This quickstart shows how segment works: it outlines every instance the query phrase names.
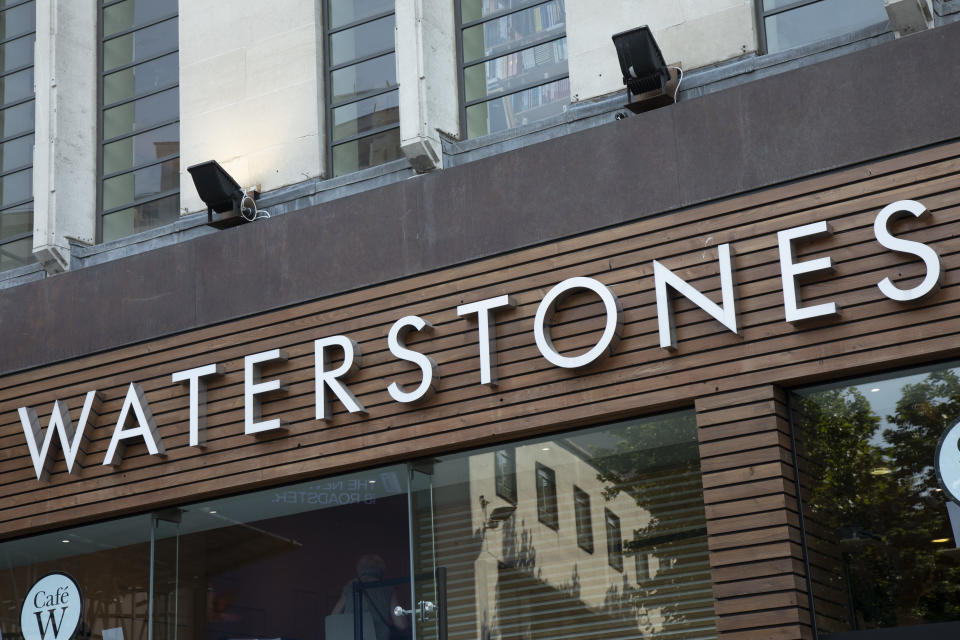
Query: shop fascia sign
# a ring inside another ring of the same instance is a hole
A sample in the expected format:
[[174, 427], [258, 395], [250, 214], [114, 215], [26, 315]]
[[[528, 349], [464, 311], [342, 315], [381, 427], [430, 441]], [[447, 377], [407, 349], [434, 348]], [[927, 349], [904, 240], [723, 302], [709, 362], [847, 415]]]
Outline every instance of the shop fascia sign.
[[[535, 316], [533, 334], [541, 355], [556, 367], [581, 370], [614, 352], [622, 330], [622, 306], [613, 290], [590, 277], [573, 277], [556, 284], [541, 301]], [[681, 294], [732, 332], [738, 333], [731, 249], [727, 243], [718, 246], [722, 304], [716, 304], [655, 259], [653, 263], [660, 347], [674, 351], [677, 342], [670, 296]], [[75, 473], [83, 463], [86, 430], [97, 398], [97, 391], [87, 392], [77, 426], [73, 426], [66, 403], [56, 399], [45, 433], [33, 408], [22, 406], [18, 411], [38, 480], [47, 480], [53, 462], [50, 449], [55, 433], [59, 438], [69, 473]], [[346, 335], [335, 335], [315, 340], [315, 419], [327, 422], [331, 417], [329, 402], [334, 396], [350, 413], [367, 414], [366, 409], [347, 386], [347, 380], [360, 366], [361, 356], [357, 343]], [[800, 276], [832, 269], [828, 256], [797, 262], [795, 244], [831, 233], [827, 221], [823, 221], [778, 232], [778, 245], [786, 322], [796, 323], [839, 313], [835, 302], [801, 306], [797, 280]], [[888, 228], [896, 218], [924, 216], [926, 208], [916, 201], [906, 200], [887, 205], [876, 217], [873, 230], [877, 243], [890, 250], [915, 256], [925, 263], [926, 277], [914, 287], [902, 290], [887, 277], [877, 284], [884, 296], [901, 303], [920, 300], [938, 289], [942, 272], [938, 255], [928, 245], [895, 237]], [[561, 354], [551, 342], [550, 327], [558, 303], [570, 294], [588, 291], [599, 297], [605, 309], [605, 327], [600, 339], [588, 351], [574, 357]], [[126, 443], [143, 440], [150, 455], [165, 456], [164, 445], [141, 385], [131, 381], [102, 464], [117, 467], [121, 462]], [[410, 390], [393, 381], [386, 389], [394, 401], [408, 405], [424, 401], [434, 393], [438, 367], [429, 356], [406, 347], [406, 337], [411, 333], [431, 330], [430, 322], [414, 314], [395, 321], [387, 336], [389, 351], [397, 358], [414, 364], [420, 369], [420, 383]], [[287, 428], [279, 418], [261, 420], [261, 399], [282, 389], [280, 379], [261, 380], [262, 365], [287, 359], [284, 351], [277, 349], [244, 356], [244, 433], [255, 435]], [[477, 318], [481, 385], [496, 386], [495, 315], [515, 305], [510, 296], [504, 295], [457, 306], [457, 314]], [[220, 363], [213, 363], [172, 374], [172, 382], [189, 386], [189, 445], [205, 447], [205, 400], [207, 381], [225, 370]], [[330, 366], [332, 354], [342, 355], [342, 362], [334, 368]]]

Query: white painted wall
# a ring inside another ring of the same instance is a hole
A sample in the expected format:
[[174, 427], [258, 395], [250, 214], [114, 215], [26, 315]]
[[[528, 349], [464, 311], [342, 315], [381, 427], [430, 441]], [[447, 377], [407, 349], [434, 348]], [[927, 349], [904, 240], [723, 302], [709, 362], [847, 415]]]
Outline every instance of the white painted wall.
[[453, 3], [449, 0], [397, 0], [396, 5], [396, 53], [399, 94], [401, 147], [416, 169], [422, 171], [440, 167], [442, 154], [439, 131], [459, 137], [458, 82], [456, 59], [456, 33]]
[[50, 274], [69, 269], [69, 237], [92, 244], [96, 234], [97, 69], [96, 40], [97, 0], [38, 0], [36, 4], [35, 85], [34, 201], [33, 252]]
[[320, 133], [323, 129], [321, 83], [319, 0], [184, 0], [180, 2], [181, 212], [186, 213], [204, 209], [186, 167], [215, 158], [243, 187], [259, 183], [264, 192], [319, 176], [323, 170]]
[[571, 102], [581, 101], [624, 90], [618, 59], [611, 38], [613, 34], [644, 25], [650, 26], [668, 64], [679, 64], [685, 71], [727, 60], [756, 50], [753, 0], [602, 0], [566, 0], [569, 67], [571, 87]]

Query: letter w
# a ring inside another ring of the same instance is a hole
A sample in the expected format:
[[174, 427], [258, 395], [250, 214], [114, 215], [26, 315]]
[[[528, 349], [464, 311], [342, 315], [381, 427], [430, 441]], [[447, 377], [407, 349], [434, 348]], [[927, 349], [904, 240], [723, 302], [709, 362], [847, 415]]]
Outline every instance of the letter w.
[[53, 627], [53, 638], [56, 639], [59, 633], [59, 629], [64, 619], [67, 608], [66, 606], [61, 608], [61, 618], [58, 624], [55, 618], [55, 609], [48, 610], [49, 614], [47, 624], [44, 626], [41, 615], [42, 611], [36, 611], [35, 613], [41, 640], [45, 638], [48, 627]]
[[[74, 472], [74, 465], [82, 466], [85, 455], [84, 444], [86, 442], [85, 429], [92, 410], [95, 414], [94, 403], [98, 399], [97, 391], [90, 391], [86, 395], [77, 430], [75, 430], [69, 414], [69, 409], [65, 403], [59, 400], [55, 401], [46, 432], [43, 434], [36, 411], [30, 407], [23, 407], [18, 410], [22, 426], [38, 480], [45, 482], [49, 480], [49, 475], [54, 462], [48, 455], [54, 433], [58, 434], [69, 474]], [[42, 446], [38, 449], [38, 445], [41, 435], [43, 436]]]

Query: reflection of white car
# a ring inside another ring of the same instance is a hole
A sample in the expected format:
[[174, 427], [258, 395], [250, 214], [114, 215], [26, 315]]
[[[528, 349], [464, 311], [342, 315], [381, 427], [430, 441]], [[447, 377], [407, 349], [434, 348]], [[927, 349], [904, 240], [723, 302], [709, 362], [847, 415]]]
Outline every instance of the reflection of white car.
[[949, 498], [955, 502], [960, 503], [960, 421], [947, 431], [938, 446], [935, 464], [942, 485]]

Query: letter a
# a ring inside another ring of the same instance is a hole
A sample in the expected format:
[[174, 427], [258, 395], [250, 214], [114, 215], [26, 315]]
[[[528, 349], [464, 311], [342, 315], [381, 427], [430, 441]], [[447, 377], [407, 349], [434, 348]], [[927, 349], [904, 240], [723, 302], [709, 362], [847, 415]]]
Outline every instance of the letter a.
[[[121, 463], [127, 439], [139, 437], [145, 441], [148, 451], [152, 455], [166, 455], [165, 449], [143, 391], [139, 384], [131, 382], [126, 396], [109, 446], [103, 464], [117, 466]], [[131, 429], [124, 428], [132, 408], [139, 426]]]

